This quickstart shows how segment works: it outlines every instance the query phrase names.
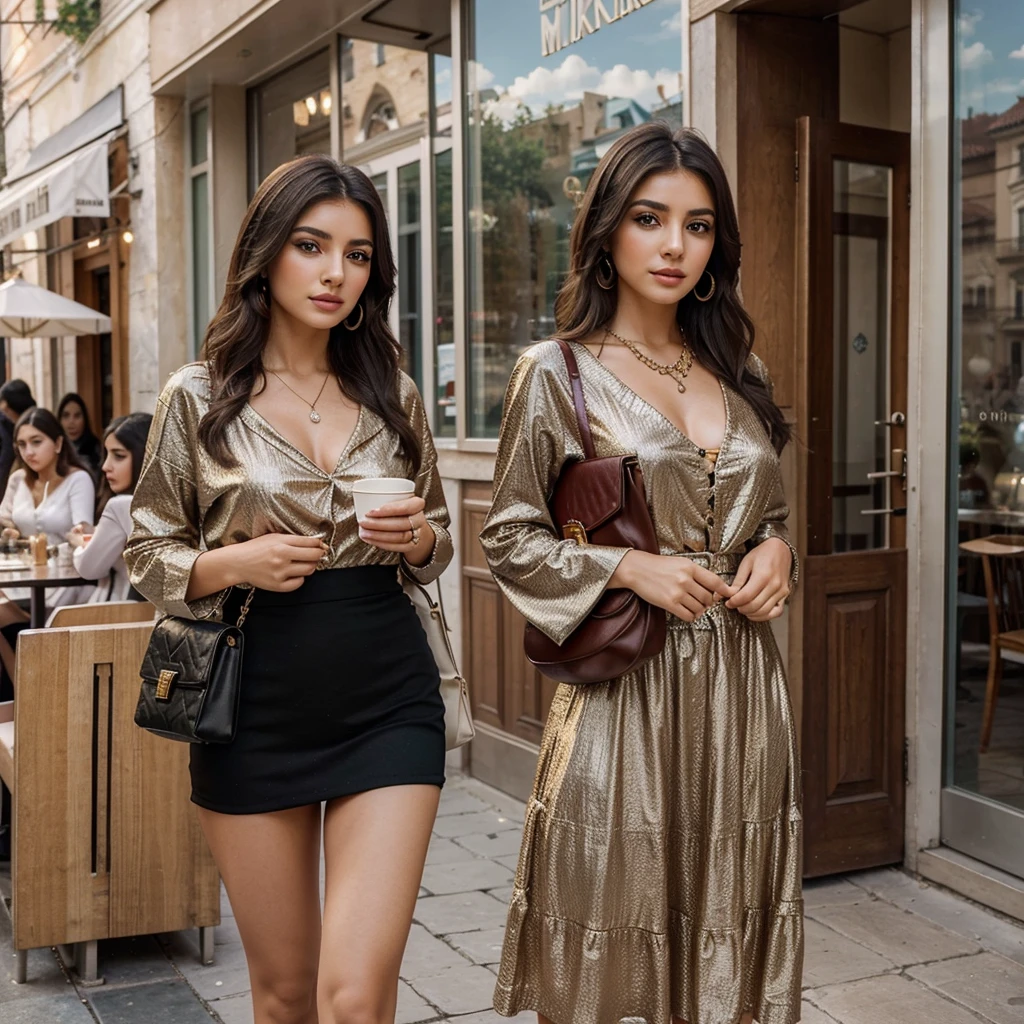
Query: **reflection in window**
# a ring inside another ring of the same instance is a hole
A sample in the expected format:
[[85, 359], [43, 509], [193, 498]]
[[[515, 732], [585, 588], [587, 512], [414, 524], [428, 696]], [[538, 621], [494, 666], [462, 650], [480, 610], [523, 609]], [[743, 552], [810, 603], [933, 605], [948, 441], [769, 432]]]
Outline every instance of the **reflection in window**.
[[258, 182], [262, 181], [274, 168], [296, 156], [313, 153], [330, 153], [330, 116], [333, 103], [329, 83], [329, 51], [324, 50], [253, 89]]
[[618, 136], [635, 125], [656, 117], [681, 125], [680, 0], [654, 0], [574, 43], [544, 35], [540, 46], [536, 5], [527, 18], [522, 7], [498, 0], [475, 0], [468, 12], [467, 124], [469, 311], [469, 436], [496, 437], [505, 389], [515, 359], [530, 345], [553, 335], [553, 302], [567, 270], [569, 237], [577, 199], [603, 153]]
[[212, 313], [211, 304], [211, 230], [209, 184], [209, 106], [205, 104], [191, 111], [189, 131], [189, 178], [191, 229], [192, 341], [191, 348], [193, 356], [199, 351]]
[[[954, 254], [959, 294], [951, 305], [957, 399], [958, 443], [952, 447], [954, 516], [951, 601], [955, 608], [947, 745], [946, 783], [1024, 811], [1024, 667], [1000, 655], [989, 627], [990, 602], [994, 616], [1007, 627], [1000, 593], [1009, 594], [1024, 575], [1024, 562], [998, 546], [1000, 537], [1024, 534], [1024, 101], [1005, 85], [1020, 78], [1020, 60], [1007, 41], [1024, 39], [1024, 5], [994, 0], [957, 3], [954, 97]], [[1002, 581], [1001, 590], [988, 591], [978, 541], [994, 539], [989, 572]], [[991, 666], [1002, 665], [1002, 683], [997, 702], [986, 711], [986, 680]], [[991, 734], [985, 737], [985, 718], [992, 720]]]

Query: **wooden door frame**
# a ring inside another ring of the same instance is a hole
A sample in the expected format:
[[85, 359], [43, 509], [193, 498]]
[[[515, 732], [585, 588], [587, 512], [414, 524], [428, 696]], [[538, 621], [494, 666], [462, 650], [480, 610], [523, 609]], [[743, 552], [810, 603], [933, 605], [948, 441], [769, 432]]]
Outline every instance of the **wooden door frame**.
[[[910, 137], [904, 134], [801, 117], [797, 124], [798, 233], [796, 306], [802, 379], [797, 389], [797, 413], [807, 443], [800, 455], [800, 550], [805, 553], [803, 593], [800, 600], [799, 663], [802, 668], [802, 736], [805, 837], [805, 875], [813, 876], [901, 861], [904, 847], [907, 557], [905, 519], [890, 518], [888, 550], [833, 554], [832, 495], [833, 452], [834, 222], [832, 161], [837, 158], [892, 167], [891, 195], [889, 408], [905, 412], [908, 392], [910, 214], [909, 207]], [[859, 680], [873, 730], [883, 729], [876, 748], [864, 755], [844, 779], [843, 724], [838, 695]], [[906, 426], [888, 428], [887, 448], [906, 448]], [[888, 508], [907, 505], [900, 480], [890, 480]], [[862, 645], [850, 642], [860, 629], [869, 633]]]

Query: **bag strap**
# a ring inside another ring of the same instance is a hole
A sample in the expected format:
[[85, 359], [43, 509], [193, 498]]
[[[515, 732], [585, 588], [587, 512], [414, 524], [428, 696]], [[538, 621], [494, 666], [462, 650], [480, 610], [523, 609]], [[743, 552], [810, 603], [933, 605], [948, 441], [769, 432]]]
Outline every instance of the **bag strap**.
[[567, 341], [560, 339], [556, 339], [561, 350], [567, 367], [575, 410], [585, 459], [594, 459], [596, 454], [585, 403], [581, 377], [576, 357]]
[[236, 628], [241, 628], [244, 623], [254, 596], [256, 588], [254, 587], [250, 587], [249, 592], [243, 604], [236, 624]]

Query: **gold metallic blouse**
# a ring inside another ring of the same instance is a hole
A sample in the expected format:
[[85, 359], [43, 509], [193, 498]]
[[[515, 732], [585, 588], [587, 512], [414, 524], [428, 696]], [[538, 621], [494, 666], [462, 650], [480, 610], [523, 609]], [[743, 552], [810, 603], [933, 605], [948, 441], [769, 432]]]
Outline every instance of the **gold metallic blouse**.
[[[726, 413], [725, 437], [717, 454], [698, 448], [670, 421], [627, 386], [582, 345], [574, 344], [598, 456], [637, 453], [663, 556], [705, 551], [724, 556], [742, 552], [772, 536], [785, 540], [793, 553], [791, 588], [796, 584], [797, 560], [785, 523], [789, 511], [783, 493], [779, 460], [758, 417], [737, 392], [722, 384]], [[577, 544], [559, 537], [546, 506], [564, 462], [583, 458], [566, 368], [556, 341], [536, 344], [519, 359], [508, 388], [494, 480], [494, 501], [480, 538], [491, 569], [507, 598], [527, 619], [560, 644], [595, 606], [627, 549]], [[766, 368], [759, 358], [751, 354], [747, 366], [771, 387]]]
[[[333, 473], [328, 474], [297, 449], [248, 403], [227, 430], [227, 443], [237, 465], [224, 468], [197, 441], [198, 426], [210, 403], [210, 382], [206, 364], [192, 363], [175, 372], [159, 397], [132, 506], [134, 528], [124, 553], [132, 584], [161, 611], [188, 618], [218, 617], [229, 589], [188, 602], [185, 597], [193, 565], [202, 551], [276, 532], [322, 537], [330, 549], [318, 568], [328, 569], [377, 564], [399, 565], [400, 555], [370, 546], [359, 538], [350, 488], [356, 479], [382, 476], [411, 477], [411, 464], [400, 452], [398, 436], [370, 408], [361, 407], [355, 427]], [[421, 397], [413, 381], [401, 373], [400, 398], [421, 443], [422, 459], [415, 492], [426, 500], [425, 515], [437, 538], [432, 557], [423, 567], [402, 564], [409, 575], [426, 584], [440, 575], [453, 557], [449, 517], [436, 464], [436, 454]]]

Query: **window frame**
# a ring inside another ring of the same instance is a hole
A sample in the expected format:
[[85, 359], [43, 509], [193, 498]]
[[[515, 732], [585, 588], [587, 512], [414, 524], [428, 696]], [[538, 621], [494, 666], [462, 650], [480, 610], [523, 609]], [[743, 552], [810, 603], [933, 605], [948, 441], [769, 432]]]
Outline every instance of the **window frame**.
[[[207, 292], [210, 299], [207, 321], [213, 313], [213, 297], [215, 293], [214, 241], [213, 236], [213, 105], [209, 95], [189, 104], [185, 146], [185, 190], [187, 262], [186, 288], [188, 316], [188, 350], [191, 359], [197, 359], [202, 341], [197, 332], [197, 308], [195, 247], [196, 243], [193, 199], [195, 179], [205, 174], [207, 182]], [[193, 163], [193, 119], [204, 110], [206, 111], [206, 159], [198, 163]]]

